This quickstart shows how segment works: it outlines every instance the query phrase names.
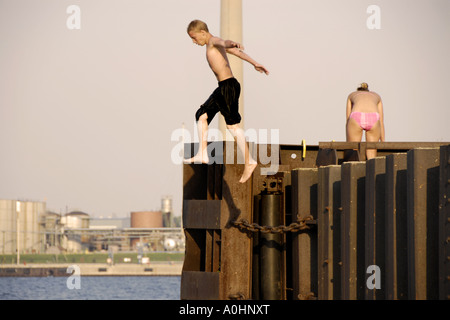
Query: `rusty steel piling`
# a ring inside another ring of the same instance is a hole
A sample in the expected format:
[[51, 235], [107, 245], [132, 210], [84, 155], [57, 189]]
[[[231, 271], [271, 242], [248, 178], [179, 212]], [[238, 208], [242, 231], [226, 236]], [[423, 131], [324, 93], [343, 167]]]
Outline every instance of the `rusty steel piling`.
[[[383, 157], [378, 157], [366, 161], [366, 175], [365, 198], [365, 266], [375, 265], [379, 267], [381, 279], [385, 279], [385, 232], [386, 228], [385, 221], [385, 202], [386, 204], [385, 195], [386, 159]], [[380, 285], [380, 289], [373, 290], [365, 286], [365, 300], [381, 299], [385, 299], [385, 285]]]
[[[301, 300], [306, 299], [317, 298], [317, 279], [318, 275], [317, 260], [317, 229], [313, 227], [304, 232], [297, 232], [292, 234], [292, 249], [291, 253], [292, 259], [292, 265], [291, 272], [293, 293], [292, 298]], [[317, 191], [318, 168], [299, 168], [292, 170], [292, 216], [302, 220], [310, 216], [313, 221], [317, 219]]]
[[[320, 142], [318, 146], [294, 145], [254, 145], [258, 159], [258, 165], [249, 181], [243, 184], [238, 183], [245, 166], [234, 161], [238, 154], [235, 143], [213, 142], [209, 148], [215, 150], [214, 159], [220, 163], [202, 164], [185, 164], [183, 172], [183, 226], [186, 237], [186, 252], [181, 281], [181, 299], [207, 299], [300, 300], [309, 299], [332, 300], [419, 300], [450, 299], [450, 143], [422, 142]], [[365, 149], [378, 149], [378, 157], [365, 160]], [[226, 159], [233, 159], [233, 163], [227, 163]]]
[[341, 283], [341, 241], [340, 237], [341, 219], [341, 177], [341, 166], [333, 165], [332, 166], [322, 167], [318, 169], [318, 211], [317, 220], [319, 229], [317, 234], [318, 242], [318, 274], [319, 299], [326, 300], [340, 299], [341, 295], [340, 289]]
[[408, 294], [411, 299], [421, 300], [438, 298], [438, 231], [438, 207], [439, 173], [439, 148], [417, 148], [408, 152], [407, 159], [407, 244], [409, 286], [409, 290]]
[[389, 300], [402, 300], [407, 298], [408, 285], [407, 256], [405, 253], [407, 249], [407, 226], [406, 222], [407, 208], [407, 199], [405, 191], [407, 187], [407, 153], [396, 153], [386, 156], [386, 218], [385, 222], [386, 242], [386, 262], [385, 266], [386, 270], [390, 270], [390, 272], [385, 272], [385, 298]]
[[446, 299], [450, 299], [450, 146], [442, 146], [440, 149], [440, 171], [439, 194], [439, 237], [438, 241], [439, 261], [438, 260], [439, 268], [439, 299], [443, 300]]

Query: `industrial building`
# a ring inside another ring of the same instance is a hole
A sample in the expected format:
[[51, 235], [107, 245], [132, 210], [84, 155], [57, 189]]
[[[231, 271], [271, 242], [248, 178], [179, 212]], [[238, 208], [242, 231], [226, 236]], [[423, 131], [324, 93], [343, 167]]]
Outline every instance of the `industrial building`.
[[170, 197], [163, 197], [162, 202], [162, 209], [158, 211], [135, 211], [127, 218], [92, 218], [87, 212], [75, 211], [62, 214], [46, 211], [46, 202], [7, 200], [0, 200], [0, 254], [16, 254], [18, 249], [20, 253], [77, 253], [99, 251], [134, 251], [138, 250], [153, 251], [175, 251], [184, 250], [184, 234], [181, 228], [171, 228], [172, 206]]

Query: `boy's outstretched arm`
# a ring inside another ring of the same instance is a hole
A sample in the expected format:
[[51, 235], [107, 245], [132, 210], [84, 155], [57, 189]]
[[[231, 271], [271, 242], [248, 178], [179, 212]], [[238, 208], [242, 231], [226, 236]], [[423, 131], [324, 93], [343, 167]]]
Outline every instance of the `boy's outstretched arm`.
[[218, 37], [212, 37], [211, 40], [210, 40], [213, 45], [217, 47], [222, 47], [226, 50], [234, 48], [239, 48], [237, 49], [243, 50], [244, 49], [242, 45], [238, 43], [231, 40], [224, 40]]
[[242, 59], [243, 60], [248, 62], [253, 65], [256, 70], [267, 75], [269, 74], [269, 71], [262, 65], [257, 62], [244, 52], [242, 47], [240, 44], [236, 44], [239, 45], [234, 47], [228, 48], [226, 48], [227, 53], [233, 54], [234, 55]]
[[210, 40], [212, 41], [214, 46], [221, 46], [225, 48], [226, 52], [234, 55], [242, 59], [243, 60], [248, 62], [254, 66], [256, 70], [267, 75], [269, 74], [269, 71], [262, 65], [257, 62], [244, 52], [243, 49], [244, 49], [242, 45], [238, 43], [231, 40], [224, 40], [220, 38], [216, 37], [214, 37]]

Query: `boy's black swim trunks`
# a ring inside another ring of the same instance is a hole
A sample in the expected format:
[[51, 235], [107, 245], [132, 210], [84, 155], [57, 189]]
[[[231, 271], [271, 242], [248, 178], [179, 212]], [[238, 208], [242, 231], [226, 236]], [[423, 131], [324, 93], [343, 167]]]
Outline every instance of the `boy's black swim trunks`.
[[202, 114], [207, 113], [208, 119], [207, 118], [208, 124], [212, 121], [217, 112], [220, 112], [224, 116], [226, 124], [229, 125], [237, 124], [241, 121], [241, 117], [239, 113], [239, 99], [241, 87], [238, 81], [234, 78], [230, 78], [219, 82], [219, 86], [198, 110], [195, 115], [197, 122]]

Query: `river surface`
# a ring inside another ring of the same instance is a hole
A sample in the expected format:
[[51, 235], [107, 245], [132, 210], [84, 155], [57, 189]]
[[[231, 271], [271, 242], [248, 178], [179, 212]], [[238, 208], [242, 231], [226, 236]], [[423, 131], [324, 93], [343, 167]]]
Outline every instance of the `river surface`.
[[77, 278], [63, 277], [0, 277], [0, 300], [180, 300], [180, 285], [181, 277], [177, 276], [135, 276], [111, 277], [107, 276], [93, 277], [81, 277]]

